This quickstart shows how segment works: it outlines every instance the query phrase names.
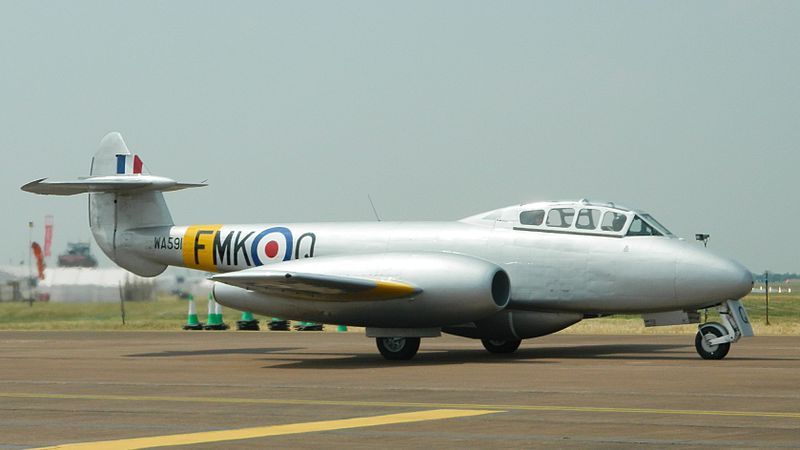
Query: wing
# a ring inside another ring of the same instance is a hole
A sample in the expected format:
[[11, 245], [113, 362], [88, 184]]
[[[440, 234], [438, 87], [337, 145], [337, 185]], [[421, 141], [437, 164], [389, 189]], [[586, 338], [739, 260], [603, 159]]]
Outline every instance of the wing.
[[291, 296], [303, 299], [339, 302], [366, 300], [387, 300], [413, 296], [421, 293], [422, 289], [408, 283], [374, 278], [369, 278], [265, 269], [260, 267], [236, 272], [212, 276], [211, 280], [263, 293], [285, 296]]

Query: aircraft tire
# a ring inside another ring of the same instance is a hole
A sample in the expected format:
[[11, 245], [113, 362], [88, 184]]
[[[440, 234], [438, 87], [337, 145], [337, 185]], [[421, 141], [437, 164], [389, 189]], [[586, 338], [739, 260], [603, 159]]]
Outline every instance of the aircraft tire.
[[705, 336], [713, 335], [712, 339], [714, 338], [721, 337], [723, 334], [718, 328], [712, 325], [703, 325], [696, 334], [695, 341], [695, 345], [697, 352], [703, 359], [712, 360], [721, 360], [727, 355], [730, 349], [730, 343], [726, 343], [715, 345], [709, 345], [706, 341]]
[[420, 337], [377, 337], [376, 344], [381, 354], [385, 359], [392, 360], [409, 360], [413, 358], [418, 351], [420, 344]]
[[521, 340], [500, 340], [485, 338], [481, 339], [481, 341], [486, 350], [492, 353], [499, 354], [509, 354], [515, 352], [521, 344]]

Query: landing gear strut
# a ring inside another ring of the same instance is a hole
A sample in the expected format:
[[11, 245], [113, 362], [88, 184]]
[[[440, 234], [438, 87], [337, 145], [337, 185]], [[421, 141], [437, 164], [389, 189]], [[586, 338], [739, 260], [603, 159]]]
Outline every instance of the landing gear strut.
[[698, 353], [703, 359], [716, 360], [722, 359], [728, 354], [731, 344], [736, 342], [743, 336], [748, 337], [754, 335], [746, 312], [740, 300], [729, 300], [718, 307], [722, 324], [714, 322], [701, 324], [695, 338], [695, 346]]
[[383, 357], [389, 360], [409, 360], [415, 356], [420, 346], [420, 337], [376, 337], [376, 344]]

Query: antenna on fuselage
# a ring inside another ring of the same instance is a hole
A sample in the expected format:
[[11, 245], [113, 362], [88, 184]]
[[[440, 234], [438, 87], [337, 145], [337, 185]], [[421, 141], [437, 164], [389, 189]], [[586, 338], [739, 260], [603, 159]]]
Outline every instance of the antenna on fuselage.
[[368, 194], [367, 193], [368, 199], [369, 201], [375, 216], [377, 221], [380, 222], [381, 220], [377, 211], [372, 200], [370, 195]]

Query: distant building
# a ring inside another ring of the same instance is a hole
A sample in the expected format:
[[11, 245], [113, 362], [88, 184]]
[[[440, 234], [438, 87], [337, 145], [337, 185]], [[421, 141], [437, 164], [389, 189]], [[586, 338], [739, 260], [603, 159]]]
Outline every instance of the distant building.
[[87, 242], [78, 242], [74, 243], [68, 243], [68, 248], [66, 252], [59, 255], [58, 258], [58, 267], [79, 267], [92, 268], [97, 267], [98, 263], [97, 259], [90, 254], [90, 244]]
[[37, 289], [39, 298], [53, 302], [119, 302], [121, 295], [125, 295], [125, 300], [152, 300], [155, 296], [155, 279], [139, 277], [121, 268], [101, 268], [59, 267], [45, 269], [45, 279], [40, 281]]
[[20, 287], [24, 285], [27, 275], [21, 277], [17, 272], [19, 271], [10, 269], [0, 268], [0, 301], [13, 301], [22, 300], [23, 296]]

